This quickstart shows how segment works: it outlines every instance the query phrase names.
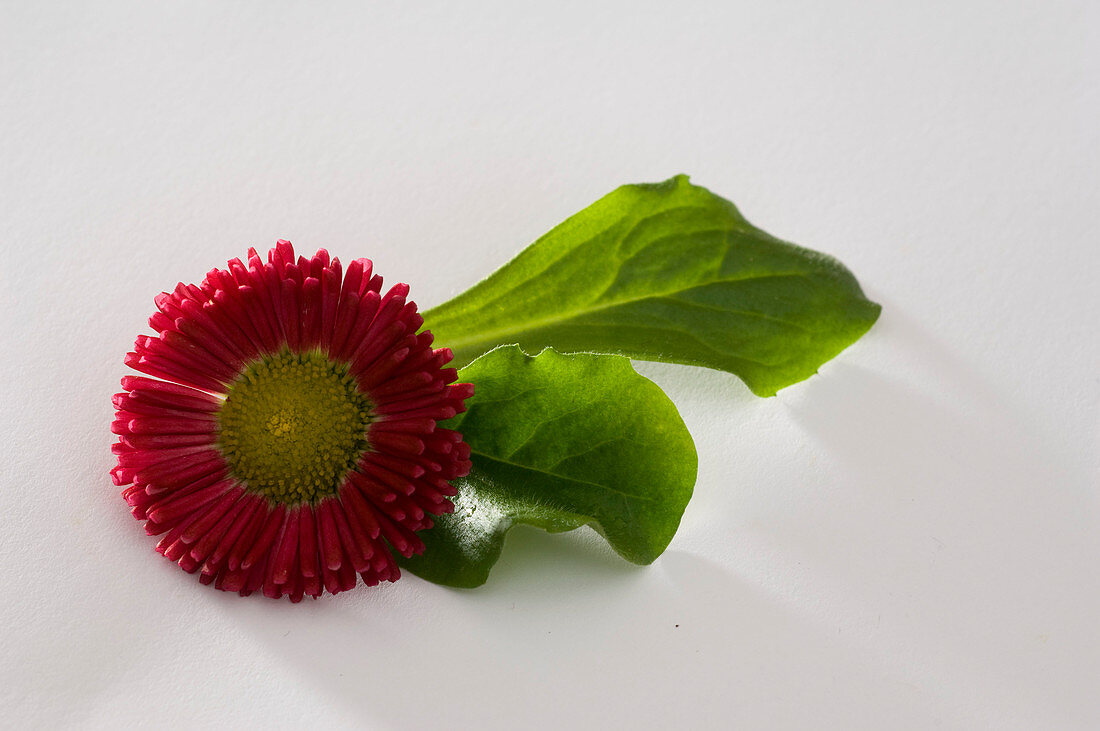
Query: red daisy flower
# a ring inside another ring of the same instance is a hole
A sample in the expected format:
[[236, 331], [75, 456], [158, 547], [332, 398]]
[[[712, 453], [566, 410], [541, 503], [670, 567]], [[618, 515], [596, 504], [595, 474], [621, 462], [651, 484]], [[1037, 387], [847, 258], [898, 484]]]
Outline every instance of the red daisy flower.
[[125, 364], [147, 375], [122, 378], [123, 392], [115, 395], [113, 480], [150, 536], [164, 534], [156, 550], [219, 589], [299, 600], [352, 589], [359, 575], [368, 586], [401, 576], [390, 548], [407, 557], [425, 550], [415, 532], [432, 526], [431, 516], [453, 511], [451, 481], [470, 471], [469, 448], [457, 432], [436, 425], [461, 411], [474, 386], [457, 383], [449, 349], [433, 349], [431, 332], [417, 332], [423, 322], [403, 283], [384, 293], [368, 259], [353, 260], [346, 271], [322, 249], [310, 259], [295, 256], [290, 242], [279, 241], [264, 263], [253, 248], [246, 264], [235, 258], [225, 270], [212, 270], [200, 285], [180, 285], [156, 298], [157, 311], [149, 321], [160, 337], [139, 336]]

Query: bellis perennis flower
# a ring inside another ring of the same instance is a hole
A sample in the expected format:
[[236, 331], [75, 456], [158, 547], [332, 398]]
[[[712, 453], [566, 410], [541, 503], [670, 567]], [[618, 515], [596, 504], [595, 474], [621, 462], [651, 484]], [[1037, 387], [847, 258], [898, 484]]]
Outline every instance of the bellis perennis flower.
[[158, 551], [220, 589], [300, 598], [351, 589], [360, 575], [368, 585], [399, 577], [398, 566], [434, 583], [470, 588], [485, 583], [512, 526], [524, 523], [555, 532], [590, 524], [624, 559], [644, 565], [656, 560], [674, 537], [694, 488], [698, 461], [692, 437], [670, 398], [631, 367], [630, 358], [717, 368], [741, 378], [756, 395], [767, 396], [809, 377], [872, 326], [881, 308], [866, 298], [853, 274], [835, 259], [776, 239], [748, 223], [732, 203], [679, 175], [663, 182], [622, 186], [541, 237], [488, 278], [425, 314], [434, 334], [455, 350], [436, 350], [403, 284], [383, 293], [368, 261], [358, 260], [343, 269], [322, 250], [307, 261], [281, 240], [263, 261], [256, 253], [160, 297], [151, 324], [160, 336], [139, 338], [126, 363], [146, 375], [126, 377], [116, 399], [117, 467], [112, 471], [136, 517], [161, 538]]
[[231, 260], [227, 269], [211, 271], [200, 285], [180, 285], [156, 298], [157, 312], [149, 320], [158, 337], [139, 336], [125, 364], [147, 376], [125, 376], [114, 399], [117, 466], [110, 472], [128, 504], [150, 535], [163, 535], [156, 550], [219, 589], [299, 600], [352, 589], [359, 575], [368, 586], [401, 576], [390, 549], [408, 557], [425, 549], [415, 532], [432, 526], [431, 516], [453, 511], [451, 480], [468, 474], [470, 451], [459, 433], [436, 425], [462, 411], [473, 385], [457, 383], [449, 349], [433, 349], [431, 332], [417, 332], [423, 322], [403, 283], [384, 292], [369, 260], [355, 259], [345, 270], [322, 249], [310, 259], [295, 256], [291, 243], [280, 240], [265, 261], [251, 249], [246, 262]]

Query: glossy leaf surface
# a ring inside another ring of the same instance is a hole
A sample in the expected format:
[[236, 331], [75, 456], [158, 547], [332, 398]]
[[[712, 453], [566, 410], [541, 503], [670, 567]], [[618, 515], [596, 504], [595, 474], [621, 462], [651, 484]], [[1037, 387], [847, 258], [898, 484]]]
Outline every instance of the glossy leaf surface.
[[631, 562], [647, 565], [658, 557], [672, 539], [692, 493], [698, 463], [692, 439], [672, 402], [658, 386], [637, 373], [626, 358], [585, 354], [565, 355], [548, 350], [533, 358], [512, 345], [492, 351], [463, 369], [459, 378], [477, 384], [468, 410], [445, 425], [460, 430], [472, 448], [473, 472], [457, 484], [456, 512], [437, 519], [435, 527], [420, 534], [428, 547], [424, 554], [402, 562], [406, 568], [432, 582], [469, 588], [484, 583], [503, 546], [507, 530], [521, 522], [556, 533], [589, 524], [604, 536], [615, 551]]

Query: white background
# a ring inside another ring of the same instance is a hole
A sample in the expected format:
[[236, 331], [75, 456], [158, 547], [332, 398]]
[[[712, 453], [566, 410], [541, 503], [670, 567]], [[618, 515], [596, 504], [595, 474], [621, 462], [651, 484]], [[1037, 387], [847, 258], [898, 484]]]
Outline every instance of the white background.
[[[1098, 380], [1099, 11], [1088, 2], [609, 3], [3, 3], [0, 19], [0, 340], [3, 344], [0, 690], [3, 724], [24, 727], [292, 727], [308, 722], [340, 728], [1095, 728], [1100, 726]], [[371, 256], [388, 281], [407, 281], [425, 309], [465, 289], [558, 222], [623, 183], [660, 180], [681, 171], [734, 202], [769, 233], [839, 256], [884, 310], [874, 330], [808, 381], [761, 400], [728, 373], [640, 363], [677, 403], [697, 441], [701, 465], [694, 498], [668, 551], [650, 568], [628, 566], [587, 530], [561, 537], [516, 529], [486, 587], [468, 592], [440, 588], [415, 578], [298, 605], [217, 593], [159, 557], [109, 480], [111, 396], [157, 292], [281, 237], [343, 257]]]

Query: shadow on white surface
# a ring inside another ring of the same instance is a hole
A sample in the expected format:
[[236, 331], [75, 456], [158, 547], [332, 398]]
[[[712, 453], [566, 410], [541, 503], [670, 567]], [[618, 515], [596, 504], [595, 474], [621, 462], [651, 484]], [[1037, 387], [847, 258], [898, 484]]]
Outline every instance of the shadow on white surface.
[[[767, 538], [799, 564], [832, 615], [864, 618], [870, 626], [861, 642], [878, 644], [880, 660], [940, 697], [952, 716], [1001, 727], [1032, 724], [1071, 727], [1086, 723], [1082, 704], [1060, 701], [1089, 696], [1089, 665], [1077, 642], [1090, 635], [1088, 606], [1064, 600], [1090, 580], [1063, 558], [1091, 550], [1083, 538], [1090, 535], [1086, 471], [1063, 459], [1057, 444], [1043, 435], [1013, 394], [1005, 394], [899, 310], [886, 306], [877, 333], [907, 367], [896, 378], [838, 360], [788, 403], [791, 417], [828, 457], [809, 494], [809, 507]], [[1079, 673], [1052, 684], [1045, 668], [1075, 666]], [[1044, 522], [1043, 516], [1064, 516], [1061, 523]]]
[[[305, 611], [321, 613], [307, 631], [288, 632], [264, 607], [241, 623], [244, 630], [343, 710], [344, 717], [384, 728], [416, 728], [433, 724], [459, 728], [506, 728], [538, 718], [542, 727], [562, 725], [591, 728], [618, 722], [645, 728], [698, 727], [721, 728], [742, 718], [781, 726], [814, 724], [821, 706], [841, 709], [834, 723], [889, 722], [897, 708], [898, 688], [911, 699], [910, 717], [931, 721], [919, 706], [919, 693], [864, 660], [865, 651], [851, 648], [829, 631], [782, 605], [761, 589], [696, 556], [671, 550], [652, 569], [616, 568], [579, 546], [542, 544], [541, 536], [516, 552], [538, 551], [539, 561], [524, 561], [523, 571], [481, 591], [453, 591], [421, 584], [417, 631], [388, 632], [385, 608], [372, 603], [318, 604]], [[890, 704], [852, 697], [850, 705], [837, 704], [834, 696], [869, 686], [890, 686], [879, 697], [894, 699]], [[436, 668], [463, 669], [439, 675]], [[410, 702], [419, 692], [425, 703]], [[819, 664], [807, 672], [806, 661]]]

